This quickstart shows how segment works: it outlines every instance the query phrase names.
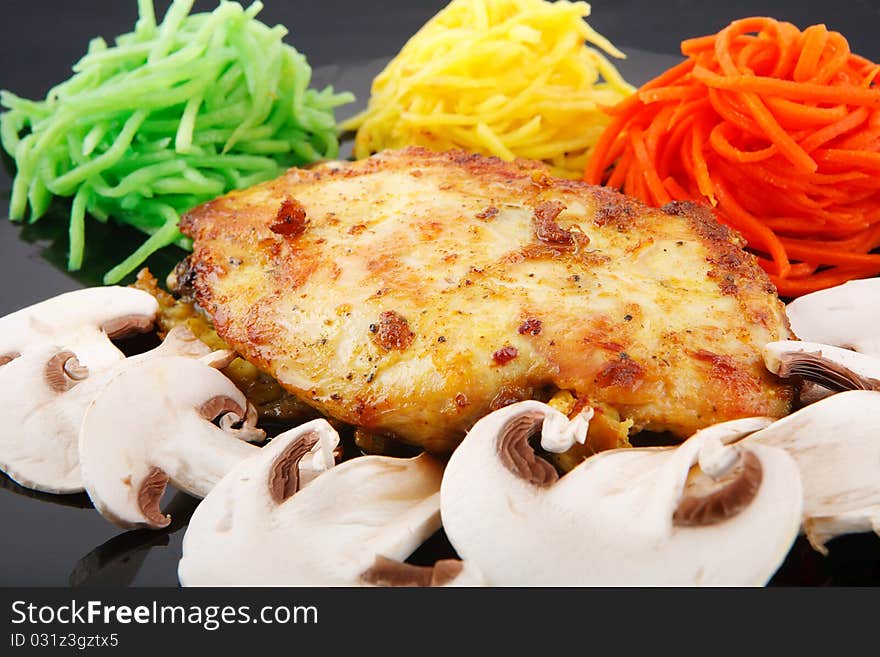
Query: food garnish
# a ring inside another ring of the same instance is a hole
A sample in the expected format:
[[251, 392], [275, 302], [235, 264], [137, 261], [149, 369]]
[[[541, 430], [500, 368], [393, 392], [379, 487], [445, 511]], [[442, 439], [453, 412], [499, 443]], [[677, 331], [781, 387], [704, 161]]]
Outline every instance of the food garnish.
[[832, 288], [807, 294], [789, 303], [786, 309], [793, 331], [800, 339], [823, 343], [853, 350], [859, 353], [880, 358], [880, 282], [879, 278], [854, 280]]
[[383, 149], [417, 145], [439, 150], [458, 148], [511, 160], [518, 156], [547, 162], [558, 176], [578, 177], [590, 151], [609, 119], [601, 107], [614, 105], [633, 90], [601, 51], [621, 59], [624, 55], [583, 20], [591, 11], [586, 2], [531, 0], [455, 0], [424, 25], [374, 80], [368, 110], [343, 124], [343, 129], [357, 129], [354, 154], [360, 159]]
[[90, 42], [87, 54], [73, 67], [74, 76], [50, 90], [44, 101], [30, 101], [2, 91], [0, 102], [7, 110], [0, 119], [3, 148], [14, 158], [17, 168], [10, 205], [10, 218], [22, 221], [30, 208], [31, 223], [46, 214], [53, 197], [71, 197], [69, 270], [79, 270], [84, 256], [87, 213], [105, 222], [109, 216], [151, 235], [141, 247], [105, 275], [105, 284], [119, 281], [158, 249], [173, 243], [186, 247], [190, 242], [177, 231], [179, 213], [226, 192], [272, 178], [285, 168], [337, 156], [338, 146], [334, 108], [353, 99], [351, 94], [309, 89], [311, 71], [304, 56], [282, 41], [288, 30], [281, 26], [269, 27], [255, 19], [263, 4], [256, 2], [245, 9], [237, 2], [222, 2], [213, 12], [189, 14], [194, 0], [173, 0], [161, 24], [156, 22], [152, 0], [138, 0], [139, 19], [133, 32], [117, 37], [112, 46], [99, 37]]
[[[441, 462], [426, 454], [406, 459], [378, 456], [359, 457], [333, 467], [332, 448], [336, 433], [325, 420], [316, 420], [280, 435], [253, 457], [239, 464], [201, 503], [188, 524], [178, 574], [183, 586], [226, 585], [346, 586], [367, 585], [459, 585], [468, 572], [458, 560], [444, 560], [432, 568], [401, 563], [440, 527], [439, 492], [443, 470]], [[304, 479], [313, 461], [323, 459], [324, 469]]]
[[[119, 294], [120, 288], [91, 288], [42, 303], [1, 319], [13, 339], [0, 349], [0, 376], [12, 391], [20, 365], [33, 359], [51, 392], [44, 408], [79, 426], [56, 441], [37, 440], [21, 458], [45, 465], [38, 477], [22, 477], [23, 485], [50, 492], [70, 492], [85, 487], [98, 512], [122, 527], [166, 528], [171, 520], [159, 505], [167, 483], [203, 499], [187, 529], [179, 571], [181, 584], [404, 586], [660, 584], [689, 585], [764, 584], [785, 558], [800, 527], [814, 548], [825, 555], [829, 539], [845, 534], [880, 530], [880, 470], [878, 360], [857, 326], [850, 341], [843, 331], [830, 336], [837, 342], [858, 344], [863, 353], [817, 343], [782, 341], [765, 345], [766, 368], [783, 378], [801, 378], [825, 389], [819, 400], [784, 418], [749, 417], [709, 426], [674, 447], [613, 449], [588, 456], [565, 472], [547, 458], [587, 444], [592, 424], [605, 411], [560, 393], [553, 398], [554, 407], [532, 399], [487, 413], [469, 431], [445, 467], [434, 457], [356, 456], [337, 466], [340, 437], [326, 419], [314, 420], [280, 433], [263, 448], [246, 442], [265, 438], [247, 398], [219, 371], [235, 356], [230, 350], [212, 351], [182, 326], [174, 327], [160, 348], [123, 358], [107, 340], [146, 327], [156, 317], [156, 303], [144, 292], [126, 289], [106, 318], [94, 309], [99, 296]], [[441, 522], [457, 556], [420, 567], [401, 561], [439, 528]], [[83, 483], [70, 489], [56, 484], [65, 460]], [[42, 334], [24, 342], [15, 327], [22, 323], [42, 327]], [[829, 304], [830, 290], [801, 298], [794, 305]], [[853, 313], [846, 303], [851, 288], [861, 282], [840, 286], [841, 313]], [[9, 434], [0, 445], [3, 455], [14, 449]], [[99, 369], [96, 353], [111, 364]], [[41, 426], [54, 430], [45, 412]], [[53, 349], [64, 358], [45, 359]]]
[[690, 198], [711, 203], [721, 221], [741, 232], [782, 295], [795, 296], [880, 272], [880, 254], [870, 254], [880, 243], [880, 90], [874, 83], [880, 66], [851, 52], [845, 37], [818, 24], [801, 31], [792, 24], [763, 17], [736, 20], [717, 34], [683, 41], [681, 47], [687, 59], [641, 87], [637, 93], [610, 110], [613, 119], [600, 139], [584, 172], [585, 181], [613, 186], [654, 205]]
[[803, 530], [813, 548], [823, 554], [828, 554], [827, 542], [834, 537], [846, 534], [873, 531], [880, 534], [880, 442], [880, 391], [853, 390], [836, 394], [812, 404], [748, 436], [740, 443], [745, 446], [756, 444], [782, 448], [794, 459], [800, 472], [804, 495]]
[[104, 287], [79, 290], [60, 295], [0, 318], [0, 408], [4, 421], [0, 427], [0, 469], [19, 484], [35, 490], [63, 494], [83, 491], [77, 450], [78, 432], [86, 408], [109, 378], [134, 362], [159, 354], [187, 350], [175, 339], [168, 346], [127, 359], [111, 340], [122, 335], [147, 331], [152, 327], [157, 308], [157, 302], [146, 292], [122, 287]]
[[[855, 351], [821, 343], [795, 340], [768, 343], [762, 351], [767, 369], [783, 378], [799, 377], [807, 384], [825, 389], [824, 394], [813, 391], [809, 394], [814, 398], [848, 390], [880, 390], [880, 358]], [[804, 385], [799, 392], [802, 400], [804, 395]]]
[[86, 411], [79, 432], [79, 453], [84, 485], [96, 509], [108, 520], [124, 528], [163, 528], [170, 520], [159, 507], [167, 482], [194, 496], [203, 497], [240, 461], [258, 452], [260, 448], [247, 441], [265, 439], [264, 431], [253, 428], [256, 417], [242, 392], [216, 368], [228, 362], [232, 355], [218, 363], [214, 353], [200, 360], [173, 356], [152, 359], [123, 371], [108, 383]]
[[[717, 426], [699, 432], [678, 447], [613, 450], [594, 455], [561, 477], [532, 447], [532, 438], [539, 434], [544, 447], [565, 427], [565, 417], [539, 401], [524, 401], [481, 418], [450, 458], [443, 476], [440, 504], [443, 526], [458, 555], [484, 575], [489, 586], [656, 585], [763, 585], [780, 566], [798, 533], [803, 505], [800, 477], [795, 461], [782, 449], [752, 442], [746, 447], [723, 445]], [[748, 421], [759, 428], [771, 420]]]

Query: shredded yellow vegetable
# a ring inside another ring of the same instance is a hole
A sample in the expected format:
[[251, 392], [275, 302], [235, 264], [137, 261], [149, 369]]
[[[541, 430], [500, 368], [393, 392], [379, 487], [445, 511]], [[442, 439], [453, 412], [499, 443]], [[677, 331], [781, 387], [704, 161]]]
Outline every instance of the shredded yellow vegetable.
[[368, 109], [342, 125], [345, 130], [357, 130], [354, 153], [359, 159], [384, 149], [416, 144], [437, 150], [459, 148], [511, 160], [520, 157], [545, 161], [558, 175], [579, 178], [593, 146], [610, 120], [601, 108], [612, 106], [634, 91], [612, 64], [593, 44], [613, 57], [624, 58], [622, 53], [584, 21], [591, 8], [586, 2], [531, 0], [454, 0], [420, 29], [373, 82]]

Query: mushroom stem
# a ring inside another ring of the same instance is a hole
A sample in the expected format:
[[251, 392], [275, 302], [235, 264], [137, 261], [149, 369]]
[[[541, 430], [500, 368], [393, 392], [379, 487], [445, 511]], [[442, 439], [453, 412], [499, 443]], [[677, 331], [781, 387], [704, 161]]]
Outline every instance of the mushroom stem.
[[258, 420], [258, 414], [256, 408], [248, 401], [244, 419], [234, 411], [230, 410], [220, 417], [219, 424], [220, 428], [230, 435], [235, 435], [240, 440], [251, 443], [262, 442], [265, 438], [265, 432], [256, 427]]
[[774, 421], [770, 418], [758, 417], [730, 421], [711, 426], [694, 434], [697, 439], [703, 441], [699, 454], [699, 466], [701, 471], [712, 478], [717, 480], [723, 477], [740, 462], [741, 455], [738, 449], [728, 446], [750, 434], [768, 426]]
[[575, 443], [585, 444], [590, 422], [594, 415], [593, 407], [585, 406], [574, 418], [570, 419], [561, 412], [547, 415], [544, 419], [541, 428], [541, 445], [544, 450], [554, 453], [563, 453], [572, 448]]
[[214, 351], [200, 358], [202, 362], [211, 367], [217, 369], [222, 369], [226, 367], [237, 358], [235, 352], [229, 349], [223, 349]]

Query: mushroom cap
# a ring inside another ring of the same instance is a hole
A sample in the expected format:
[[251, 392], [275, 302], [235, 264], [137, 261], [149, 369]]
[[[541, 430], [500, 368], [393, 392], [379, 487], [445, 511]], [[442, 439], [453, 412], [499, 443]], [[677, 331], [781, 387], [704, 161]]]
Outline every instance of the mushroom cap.
[[837, 535], [874, 530], [880, 534], [880, 392], [855, 390], [836, 394], [810, 405], [750, 435], [740, 443], [745, 446], [762, 445], [784, 449], [796, 461], [803, 483], [803, 528], [812, 545], [821, 552], [825, 552], [824, 543]]
[[443, 477], [441, 499], [443, 525], [460, 558], [477, 566], [490, 585], [752, 585], [765, 583], [782, 562], [798, 532], [802, 507], [800, 478], [794, 461], [782, 450], [758, 444], [726, 447], [736, 455], [726, 481], [713, 482], [695, 466], [705, 452], [707, 465], [717, 466], [722, 460], [718, 434], [700, 432], [677, 448], [638, 448], [606, 451], [591, 457], [560, 479], [528, 446], [528, 438], [540, 430], [548, 412], [545, 404], [529, 400], [498, 410], [478, 421], [451, 457]]
[[880, 357], [880, 278], [870, 278], [850, 281], [841, 285], [802, 296], [788, 304], [786, 310], [793, 333], [803, 340], [847, 348], [865, 354]]
[[247, 400], [231, 381], [211, 366], [198, 360], [178, 357], [148, 360], [125, 369], [110, 380], [85, 413], [79, 435], [79, 454], [85, 488], [97, 510], [109, 520], [123, 527], [165, 527], [171, 520], [158, 509], [162, 494], [168, 481], [181, 490], [202, 498], [235, 464], [259, 450], [211, 422], [224, 413], [231, 412], [243, 419], [247, 413]]
[[123, 358], [96, 369], [82, 367], [77, 356], [70, 350], [48, 344], [28, 347], [23, 354], [0, 367], [0, 390], [6, 391], [6, 396], [0, 396], [0, 414], [5, 420], [0, 426], [0, 469], [22, 486], [44, 492], [64, 494], [84, 491], [79, 459], [78, 440], [80, 427], [87, 408], [111, 378], [126, 368], [148, 359], [174, 355], [202, 357], [211, 351], [186, 328], [181, 327], [171, 332], [157, 348], [127, 359]]
[[94, 371], [125, 357], [108, 339], [149, 330], [158, 311], [158, 301], [148, 293], [132, 288], [112, 286], [82, 289], [62, 294], [0, 318], [0, 357], [16, 354], [24, 355], [28, 349], [54, 345], [74, 351], [81, 365]]
[[183, 553], [177, 573], [183, 586], [222, 585], [350, 586], [365, 583], [360, 577], [376, 565], [377, 556], [401, 562], [439, 527], [439, 491], [443, 466], [425, 453], [409, 460], [380, 456], [361, 456], [329, 469], [298, 491], [289, 486], [282, 495], [276, 483], [279, 471], [291, 474], [297, 467], [298, 456], [306, 454], [316, 431], [332, 431], [324, 420], [315, 420], [275, 438], [257, 454], [235, 467], [200, 504], [189, 523], [183, 543]]

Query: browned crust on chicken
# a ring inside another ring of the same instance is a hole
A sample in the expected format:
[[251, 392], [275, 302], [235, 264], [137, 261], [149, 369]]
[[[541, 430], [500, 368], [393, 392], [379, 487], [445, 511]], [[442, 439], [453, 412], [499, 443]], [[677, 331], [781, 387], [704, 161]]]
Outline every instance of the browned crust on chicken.
[[[751, 415], [779, 416], [788, 412], [792, 392], [764, 369], [759, 352], [766, 342], [789, 337], [784, 311], [771, 284], [737, 234], [717, 223], [709, 208], [682, 202], [657, 210], [609, 190], [549, 176], [541, 164], [511, 162], [458, 152], [437, 153], [414, 148], [386, 152], [356, 163], [332, 163], [308, 170], [293, 169], [274, 181], [216, 199], [185, 215], [180, 229], [195, 240], [188, 279], [220, 335], [240, 353], [325, 414], [359, 426], [396, 435], [440, 452], [451, 448], [474, 421], [491, 409], [499, 398], [537, 396], [557, 387], [612, 407], [641, 428], [671, 431], [682, 436], [714, 422]], [[280, 215], [291, 217], [298, 228], [284, 235], [272, 230]]]

